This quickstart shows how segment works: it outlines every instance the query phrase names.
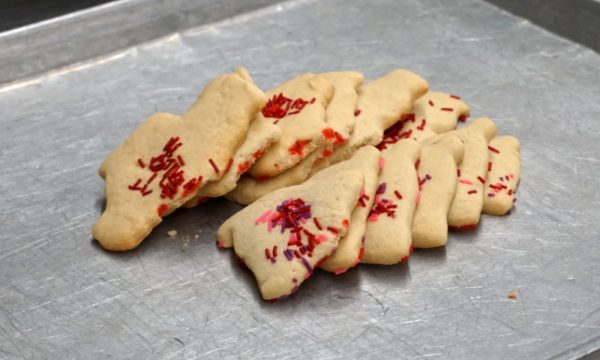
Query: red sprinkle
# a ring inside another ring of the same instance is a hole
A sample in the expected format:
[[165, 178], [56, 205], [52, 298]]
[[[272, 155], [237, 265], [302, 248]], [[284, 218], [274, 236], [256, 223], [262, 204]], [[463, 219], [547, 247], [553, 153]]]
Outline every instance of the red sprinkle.
[[268, 259], [272, 258], [271, 257], [270, 252], [268, 248], [266, 248], [265, 251], [265, 257]]
[[291, 155], [300, 156], [303, 154], [305, 146], [309, 143], [310, 143], [311, 140], [297, 140], [288, 150], [288, 151]]
[[431, 100], [428, 101], [429, 105], [433, 107], [434, 105], [433, 101]]
[[478, 176], [477, 179], [483, 184], [485, 184], [486, 180], [485, 182], [485, 178], [484, 180], [481, 176]]
[[335, 235], [339, 235], [339, 231], [338, 229], [334, 227], [328, 226], [327, 229], [329, 231]]
[[360, 115], [361, 114], [361, 110], [360, 109], [356, 109], [354, 113], [354, 115], [355, 117]]
[[323, 229], [320, 223], [317, 218], [318, 217], [314, 217], [313, 220], [314, 223], [317, 228], [322, 231]]
[[233, 163], [233, 158], [230, 158], [228, 161], [227, 166], [226, 164], [225, 172], [228, 172], [231, 167]]
[[461, 176], [461, 172], [460, 168], [457, 168], [457, 177], [460, 177]]
[[252, 165], [253, 164], [249, 161], [246, 161], [246, 162], [239, 164], [238, 165], [238, 171], [237, 169], [238, 174], [242, 174], [246, 172]]
[[416, 129], [423, 131], [426, 124], [426, 119], [422, 119], [422, 121], [420, 125], [416, 127], [418, 128]]
[[167, 210], [168, 212], [169, 206], [166, 204], [161, 204], [157, 209], [158, 216], [162, 217]]
[[401, 194], [396, 190], [394, 190], [394, 193], [396, 197], [400, 200], [404, 199], [403, 198]]
[[492, 169], [492, 162], [488, 162], [488, 171], [489, 173]]
[[180, 166], [184, 166], [185, 164], [185, 163], [183, 159], [180, 155], [177, 155], [177, 158], [180, 164]]
[[451, 98], [459, 100], [461, 99], [461, 97], [456, 95], [450, 95]]
[[454, 110], [453, 108], [449, 108], [446, 107], [442, 108], [439, 110], [449, 112], [453, 112]]
[[418, 169], [420, 164], [420, 159], [417, 159], [416, 163], [415, 161], [415, 169]]
[[145, 169], [145, 164], [141, 158], [139, 158], [138, 161], [139, 166], [143, 169], [144, 167]]
[[215, 173], [219, 174], [219, 169], [211, 157], [209, 160], [208, 160], [210, 164], [213, 168], [215, 172]]
[[468, 194], [471, 195], [472, 194], [476, 194], [477, 192], [477, 190], [472, 190], [468, 191]]
[[466, 122], [468, 117], [466, 114], [463, 114], [458, 117], [458, 121], [462, 122]]
[[499, 150], [489, 145], [488, 144], [488, 149], [493, 152], [499, 154], [500, 152]]

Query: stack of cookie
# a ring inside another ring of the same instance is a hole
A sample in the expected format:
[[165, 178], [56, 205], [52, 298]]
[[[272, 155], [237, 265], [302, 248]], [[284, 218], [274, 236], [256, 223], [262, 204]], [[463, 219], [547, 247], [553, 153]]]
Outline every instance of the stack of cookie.
[[241, 69], [211, 81], [195, 104], [181, 117], [159, 113], [146, 121], [103, 163], [99, 173], [106, 181], [107, 208], [93, 229], [94, 236], [108, 250], [128, 250], [138, 245], [165, 216], [180, 206], [193, 207], [212, 197], [224, 196], [248, 206], [223, 223], [217, 234], [219, 247], [231, 247], [256, 276], [263, 297], [268, 300], [284, 298], [295, 291], [318, 268], [340, 274], [360, 263], [390, 265], [406, 260], [413, 249], [445, 246], [449, 229], [467, 229], [477, 227], [481, 212], [502, 216], [512, 208], [520, 170], [519, 141], [511, 136], [496, 137], [496, 126], [490, 119], [480, 118], [457, 130], [457, 122], [466, 122], [470, 108], [457, 96], [428, 90], [427, 82], [414, 73], [399, 69], [364, 84], [360, 73], [350, 71], [300, 75], [263, 94], [253, 83], [246, 70]]

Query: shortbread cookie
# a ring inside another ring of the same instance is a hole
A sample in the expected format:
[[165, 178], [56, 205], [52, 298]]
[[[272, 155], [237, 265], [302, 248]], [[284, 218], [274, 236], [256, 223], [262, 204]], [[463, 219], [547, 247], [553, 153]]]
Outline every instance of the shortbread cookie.
[[464, 146], [458, 137], [451, 135], [446, 135], [432, 142], [426, 141], [422, 144], [420, 160], [417, 170], [419, 178], [419, 194], [417, 198], [417, 204], [412, 225], [412, 240], [415, 248], [429, 248], [441, 246], [447, 244], [448, 231], [447, 214], [455, 195], [457, 180], [457, 166], [460, 162], [464, 154]]
[[356, 114], [356, 125], [352, 134], [347, 142], [335, 150], [331, 156], [317, 163], [311, 172], [311, 175], [331, 165], [349, 158], [355, 150], [365, 145], [376, 145], [381, 142], [385, 130], [399, 121], [405, 115], [409, 113], [415, 101], [427, 92], [428, 88], [427, 82], [417, 75], [407, 70], [397, 69], [376, 80], [364, 84], [359, 90], [359, 96]]
[[406, 138], [410, 137], [418, 141], [423, 141], [436, 135], [442, 133], [455, 129], [458, 121], [465, 121], [470, 113], [470, 107], [457, 96], [439, 92], [430, 91], [420, 98], [416, 100], [410, 114], [404, 117], [404, 121], [398, 136], [402, 138]]
[[363, 174], [359, 171], [333, 169], [322, 176], [317, 176], [300, 185], [280, 189], [263, 197], [234, 215], [223, 224], [218, 231], [217, 236], [220, 246], [233, 245], [235, 252], [254, 274], [259, 285], [260, 291], [265, 300], [279, 299], [287, 296], [297, 290], [301, 283], [310, 277], [314, 269], [336, 250], [340, 237], [346, 235], [351, 215], [364, 185]]
[[196, 196], [185, 204], [186, 207], [193, 207], [201, 203], [204, 198], [212, 198], [222, 196], [228, 193], [235, 188], [240, 178], [270, 146], [280, 138], [281, 134], [279, 127], [268, 122], [256, 119], [251, 122], [246, 138], [227, 167], [228, 169], [224, 176], [219, 180], [209, 183], [205, 186], [199, 189]]
[[344, 143], [352, 131], [355, 121], [354, 115], [358, 96], [356, 90], [363, 80], [362, 74], [356, 72], [347, 71], [343, 72], [333, 72], [321, 74], [321, 76], [333, 84], [336, 91], [326, 111], [326, 120], [329, 127], [325, 132], [328, 141], [296, 165], [273, 177], [259, 180], [249, 176], [243, 177], [233, 191], [226, 196], [231, 200], [246, 205], [267, 194], [282, 187], [294, 185], [301, 183], [308, 178], [314, 164], [330, 155], [334, 148]]
[[364, 253], [363, 242], [367, 224], [367, 220], [375, 197], [378, 186], [378, 176], [382, 164], [380, 152], [374, 146], [364, 146], [356, 151], [351, 158], [336, 165], [335, 168], [339, 171], [346, 170], [360, 170], [364, 176], [364, 187], [350, 218], [350, 223], [347, 234], [339, 240], [339, 244], [335, 253], [328, 258], [320, 267], [327, 271], [334, 272], [338, 275], [345, 272], [359, 263]]
[[235, 72], [224, 75], [210, 82], [196, 101], [183, 116], [161, 113], [155, 114], [144, 122], [120, 145], [109, 155], [100, 168], [99, 173], [105, 181], [106, 209], [92, 229], [93, 235], [105, 249], [116, 251], [128, 250], [136, 247], [164, 217], [194, 196], [199, 188], [208, 182], [217, 180], [223, 175], [228, 163], [245, 137], [250, 123], [267, 101], [265, 94], [253, 84], [252, 80], [245, 69], [240, 69]]
[[513, 205], [516, 200], [515, 195], [520, 177], [520, 145], [519, 140], [511, 136], [501, 136], [493, 139], [489, 144], [490, 165], [485, 187], [483, 210], [484, 213], [492, 215], [505, 215], [512, 209]]
[[272, 177], [295, 165], [329, 140], [329, 127], [326, 122], [326, 108], [334, 95], [334, 88], [332, 84], [321, 76], [308, 73], [287, 81], [280, 86], [266, 93], [270, 99], [257, 118], [256, 121], [267, 121], [277, 125], [282, 130], [282, 135], [279, 141], [269, 148], [261, 158], [249, 169], [248, 173], [257, 179], [264, 179]]
[[483, 187], [489, 167], [488, 157], [488, 142], [496, 135], [496, 126], [493, 121], [487, 118], [478, 118], [463, 128], [447, 133], [456, 136], [463, 141], [464, 147], [464, 155], [461, 163], [457, 171], [458, 182], [456, 192], [448, 214], [448, 222], [449, 228], [455, 230], [472, 228], [476, 227], [479, 222], [483, 204]]
[[419, 187], [415, 165], [420, 156], [421, 144], [412, 139], [404, 139], [391, 144], [381, 153], [384, 166], [379, 176], [377, 194], [375, 198], [375, 204], [372, 208], [367, 225], [362, 263], [389, 265], [394, 264], [407, 259], [412, 249], [411, 227]]

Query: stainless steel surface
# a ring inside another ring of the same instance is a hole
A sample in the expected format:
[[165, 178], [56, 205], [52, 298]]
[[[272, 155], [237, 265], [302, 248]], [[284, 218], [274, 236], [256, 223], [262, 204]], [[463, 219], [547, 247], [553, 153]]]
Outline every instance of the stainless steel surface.
[[[167, 358], [308, 358], [331, 359], [360, 358], [487, 358], [575, 358], [600, 348], [600, 287], [599, 196], [596, 177], [600, 172], [600, 74], [600, 55], [554, 35], [479, 0], [419, 0], [364, 2], [333, 0], [288, 2], [216, 24], [194, 29], [40, 77], [0, 88], [0, 200], [0, 358]], [[471, 105], [473, 116], [492, 116], [502, 133], [515, 135], [522, 140], [523, 173], [516, 210], [508, 217], [484, 217], [479, 230], [451, 235], [447, 248], [414, 253], [409, 264], [390, 267], [361, 266], [340, 277], [319, 272], [288, 300], [272, 304], [261, 301], [252, 276], [214, 244], [215, 229], [237, 206], [220, 199], [196, 209], [180, 211], [166, 219], [138, 249], [124, 254], [105, 253], [91, 238], [90, 229], [103, 207], [103, 184], [96, 172], [101, 161], [137, 124], [155, 111], [182, 112], [208, 79], [241, 65], [247, 66], [263, 89], [301, 72], [356, 68], [372, 79], [396, 67], [408, 67], [429, 79], [432, 88], [457, 93]], [[506, 298], [511, 289], [519, 292], [515, 301]], [[165, 235], [170, 228], [179, 231], [174, 239]], [[144, 21], [132, 14], [132, 21]]]
[[0, 34], [0, 84], [36, 75], [52, 69], [124, 49], [131, 46], [179, 31], [228, 18], [278, 2], [281, 0], [120, 0], [20, 28]]

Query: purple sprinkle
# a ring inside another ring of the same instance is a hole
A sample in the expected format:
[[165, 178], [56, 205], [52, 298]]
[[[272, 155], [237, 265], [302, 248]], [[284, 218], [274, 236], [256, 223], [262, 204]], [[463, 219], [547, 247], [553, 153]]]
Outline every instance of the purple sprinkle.
[[308, 262], [304, 257], [301, 257], [301, 260], [303, 264], [306, 268], [309, 273], [312, 274], [313, 270], [311, 266]]
[[430, 174], [426, 174], [426, 176], [427, 180], [431, 180], [431, 178], [432, 178]]
[[492, 197], [496, 195], [493, 193], [488, 193], [488, 195], [487, 193], [488, 197]]
[[381, 183], [378, 187], [376, 194], [377, 192], [377, 194], [381, 194], [385, 193], [386, 189], [386, 183]]
[[276, 260], [274, 257], [271, 257], [270, 260], [273, 264], [277, 261]]
[[286, 249], [285, 251], [284, 249], [284, 254], [289, 261], [291, 261], [293, 258], [294, 257], [292, 251], [288, 249]]

